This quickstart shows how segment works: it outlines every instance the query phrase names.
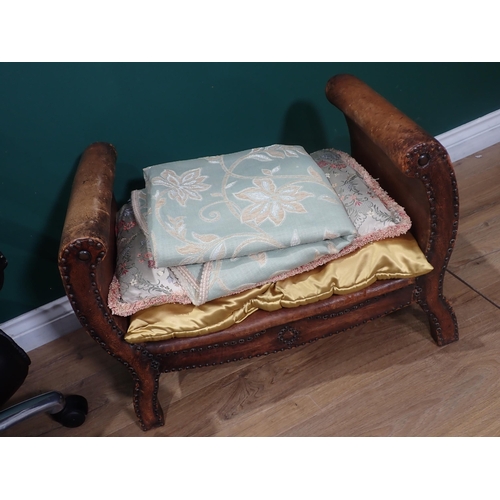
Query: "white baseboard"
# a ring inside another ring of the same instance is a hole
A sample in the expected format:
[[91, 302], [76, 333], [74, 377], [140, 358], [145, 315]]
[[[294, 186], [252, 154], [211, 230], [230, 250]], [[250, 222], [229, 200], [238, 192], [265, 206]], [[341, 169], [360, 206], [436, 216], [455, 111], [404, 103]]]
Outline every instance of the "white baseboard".
[[452, 163], [500, 142], [500, 109], [435, 137], [446, 149], [450, 156]]
[[76, 316], [67, 297], [61, 298], [0, 324], [0, 328], [8, 335], [22, 348], [27, 352], [32, 350], [78, 329], [81, 325]]
[[[0, 328], [11, 337], [27, 352], [72, 332], [81, 327], [66, 297], [63, 297], [41, 307], [1, 324]], [[435, 137], [447, 150], [450, 155], [452, 163], [500, 142], [500, 109]]]

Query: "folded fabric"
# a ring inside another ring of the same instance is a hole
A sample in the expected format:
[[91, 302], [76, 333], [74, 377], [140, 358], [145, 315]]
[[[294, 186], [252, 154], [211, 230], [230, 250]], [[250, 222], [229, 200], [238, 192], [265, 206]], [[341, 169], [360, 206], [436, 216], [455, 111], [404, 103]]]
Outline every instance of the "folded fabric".
[[274, 145], [231, 154], [157, 165], [144, 169], [145, 190], [133, 192], [132, 199], [135, 214], [148, 238], [156, 267], [170, 267], [191, 300], [196, 305], [249, 288], [318, 259], [322, 256], [335, 254], [351, 243], [357, 233], [342, 204], [326, 177], [313, 159], [299, 146]]
[[131, 203], [127, 202], [118, 212], [116, 224], [117, 258], [117, 264], [108, 295], [108, 304], [114, 315], [130, 316], [139, 310], [167, 302], [187, 304], [191, 303], [187, 294], [169, 268], [155, 268], [151, 253], [148, 247], [146, 238], [134, 215]]
[[403, 208], [399, 205], [382, 189], [378, 183], [356, 160], [346, 153], [335, 149], [324, 149], [310, 154], [322, 170], [343, 204], [358, 233], [353, 243], [358, 247], [369, 242], [389, 237], [394, 237], [405, 233], [411, 228], [411, 221]]
[[[371, 242], [407, 233], [412, 224], [404, 210], [387, 194], [362, 166], [346, 153], [332, 149], [326, 149], [311, 154], [326, 176], [342, 202], [358, 233], [353, 242], [338, 253], [285, 272], [281, 275], [258, 284], [264, 284], [308, 271], [333, 259], [351, 252]], [[155, 268], [152, 254], [147, 247], [146, 238], [143, 231], [147, 229], [145, 221], [136, 220], [129, 202], [119, 212], [117, 218], [118, 235], [117, 240], [117, 269], [109, 290], [108, 303], [114, 315], [129, 316], [138, 311], [152, 306], [167, 303], [187, 304], [192, 302], [189, 297], [170, 268]], [[143, 213], [146, 202], [145, 191], [133, 192], [138, 208], [136, 212]]]
[[176, 337], [192, 337], [220, 331], [244, 320], [258, 310], [272, 311], [282, 308], [291, 308], [319, 301], [330, 297], [334, 294], [346, 294], [358, 291], [381, 279], [410, 278], [426, 274], [433, 269], [426, 259], [412, 235], [408, 234], [369, 244], [354, 252], [308, 272], [297, 275], [275, 283], [270, 283], [230, 296], [214, 300], [199, 306], [192, 305], [166, 304], [142, 310], [133, 315], [125, 339], [130, 343], [165, 340]]

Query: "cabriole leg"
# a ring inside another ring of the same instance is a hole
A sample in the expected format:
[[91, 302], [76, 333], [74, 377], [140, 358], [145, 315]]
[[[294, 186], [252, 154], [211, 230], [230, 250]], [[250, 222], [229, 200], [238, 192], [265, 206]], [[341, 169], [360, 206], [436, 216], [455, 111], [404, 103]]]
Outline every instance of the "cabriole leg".
[[437, 280], [423, 280], [415, 291], [417, 302], [426, 314], [428, 318], [432, 337], [439, 346], [443, 346], [458, 340], [458, 325], [456, 317], [452, 307], [446, 298], [442, 295], [442, 282], [437, 282]]
[[153, 366], [149, 365], [134, 372], [134, 394], [133, 398], [134, 408], [142, 429], [146, 431], [152, 428], [164, 425], [164, 417], [163, 412], [158, 400], [158, 392], [160, 371]]

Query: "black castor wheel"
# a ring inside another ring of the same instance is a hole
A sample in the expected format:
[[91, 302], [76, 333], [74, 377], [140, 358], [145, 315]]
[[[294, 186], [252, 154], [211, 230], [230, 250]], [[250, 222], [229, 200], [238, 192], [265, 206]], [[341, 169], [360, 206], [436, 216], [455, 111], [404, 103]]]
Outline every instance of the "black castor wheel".
[[57, 413], [51, 415], [53, 419], [65, 427], [72, 428], [78, 427], [84, 423], [88, 412], [88, 405], [87, 401], [83, 396], [77, 395], [65, 396], [65, 404], [63, 409]]

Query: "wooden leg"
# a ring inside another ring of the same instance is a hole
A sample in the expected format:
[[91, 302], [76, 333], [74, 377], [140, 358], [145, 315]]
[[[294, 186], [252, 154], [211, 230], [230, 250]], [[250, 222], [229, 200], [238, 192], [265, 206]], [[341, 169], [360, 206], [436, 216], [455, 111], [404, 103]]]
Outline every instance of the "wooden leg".
[[427, 280], [422, 280], [416, 291], [416, 298], [418, 303], [427, 315], [429, 319], [431, 334], [437, 345], [443, 346], [458, 340], [458, 325], [456, 317], [452, 307], [446, 298], [442, 295], [442, 280], [429, 279]]
[[146, 431], [150, 429], [164, 425], [164, 419], [163, 412], [158, 400], [158, 392], [160, 372], [149, 365], [148, 365], [134, 372], [134, 394], [133, 398], [135, 411], [140, 423], [142, 430]]

